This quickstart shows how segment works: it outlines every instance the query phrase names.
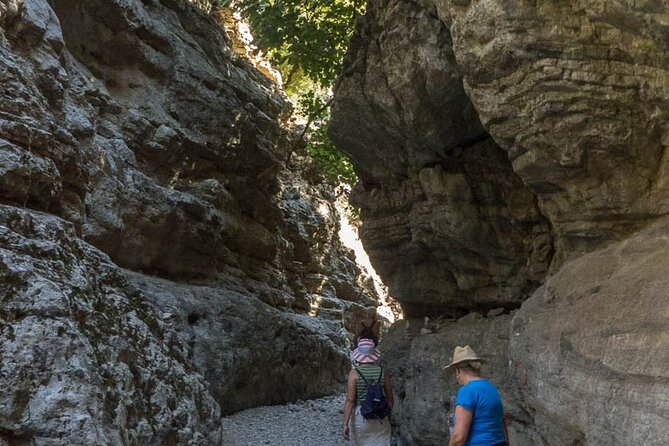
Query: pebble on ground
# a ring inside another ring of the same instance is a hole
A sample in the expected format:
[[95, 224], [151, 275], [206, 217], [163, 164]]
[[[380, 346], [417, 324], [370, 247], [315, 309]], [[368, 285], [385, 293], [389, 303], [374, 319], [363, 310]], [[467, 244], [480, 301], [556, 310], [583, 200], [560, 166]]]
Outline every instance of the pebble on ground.
[[335, 395], [314, 400], [304, 401], [284, 405], [259, 407], [240, 412], [223, 418], [223, 446], [251, 446], [260, 445], [283, 446], [343, 446], [351, 444], [344, 441], [342, 435], [342, 426], [344, 395]]

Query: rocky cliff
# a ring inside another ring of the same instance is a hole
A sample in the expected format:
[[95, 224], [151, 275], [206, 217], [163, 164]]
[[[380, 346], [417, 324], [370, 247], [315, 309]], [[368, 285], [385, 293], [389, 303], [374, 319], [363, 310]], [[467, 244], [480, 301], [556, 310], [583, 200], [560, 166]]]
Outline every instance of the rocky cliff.
[[[291, 108], [275, 85], [233, 51], [221, 26], [183, 0], [3, 0], [0, 5], [0, 337], [0, 444], [132, 445], [221, 444], [220, 415], [251, 406], [317, 396], [339, 390], [347, 365], [347, 329], [352, 329], [354, 317], [373, 312], [374, 295], [363, 283], [352, 257], [337, 238], [338, 218], [330, 191], [316, 182], [312, 168], [300, 154], [299, 142], [286, 124]], [[289, 165], [284, 161], [290, 151], [297, 151]]]
[[[352, 199], [361, 209], [362, 237], [373, 264], [411, 319], [394, 327], [383, 346], [396, 372], [400, 397], [399, 430], [408, 444], [442, 445], [446, 427], [440, 414], [418, 423], [412, 411], [445, 411], [448, 396], [426, 390], [441, 386], [446, 394], [453, 389], [440, 372], [455, 344], [469, 343], [492, 359], [488, 371], [502, 388], [513, 418], [513, 444], [544, 445], [629, 445], [640, 441], [657, 446], [666, 442], [669, 353], [667, 349], [669, 299], [661, 278], [668, 276], [666, 219], [669, 203], [667, 148], [669, 141], [669, 5], [655, 1], [565, 1], [373, 0], [357, 27], [335, 97], [330, 133], [337, 146], [349, 155], [361, 179]], [[425, 315], [431, 318], [431, 330], [419, 331]]]

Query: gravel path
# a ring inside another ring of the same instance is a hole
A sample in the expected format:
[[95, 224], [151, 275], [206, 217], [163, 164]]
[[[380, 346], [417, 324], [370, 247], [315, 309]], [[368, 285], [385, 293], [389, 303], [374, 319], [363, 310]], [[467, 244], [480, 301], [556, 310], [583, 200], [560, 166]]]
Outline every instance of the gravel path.
[[343, 407], [345, 398], [343, 394], [309, 401], [299, 401], [293, 404], [259, 407], [240, 412], [223, 418], [223, 445], [228, 446], [248, 446], [261, 445], [284, 446], [343, 446], [348, 444], [342, 440], [341, 432]]

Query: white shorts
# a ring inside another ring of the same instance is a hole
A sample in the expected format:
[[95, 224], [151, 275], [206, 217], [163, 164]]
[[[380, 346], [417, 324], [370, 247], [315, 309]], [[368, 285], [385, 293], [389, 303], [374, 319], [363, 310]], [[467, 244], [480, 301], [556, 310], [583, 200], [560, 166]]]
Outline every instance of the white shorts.
[[391, 429], [390, 420], [387, 416], [384, 420], [370, 420], [364, 419], [360, 413], [360, 406], [356, 406], [350, 424], [351, 441], [353, 446], [389, 446], [391, 439]]

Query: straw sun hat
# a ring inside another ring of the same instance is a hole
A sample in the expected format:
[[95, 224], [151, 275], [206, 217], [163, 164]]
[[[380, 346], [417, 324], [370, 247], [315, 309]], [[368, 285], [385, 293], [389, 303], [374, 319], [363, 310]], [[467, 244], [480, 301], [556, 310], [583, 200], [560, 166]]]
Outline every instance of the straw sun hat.
[[361, 364], [365, 364], [374, 363], [378, 361], [380, 357], [380, 352], [375, 348], [374, 341], [369, 339], [361, 339], [358, 341], [357, 348], [353, 352], [352, 356], [355, 361]]
[[468, 345], [464, 346], [465, 347], [456, 346], [452, 357], [452, 362], [443, 368], [445, 370], [449, 370], [454, 366], [464, 362], [470, 361], [474, 361], [485, 362], [485, 360], [477, 355], [475, 351]]

